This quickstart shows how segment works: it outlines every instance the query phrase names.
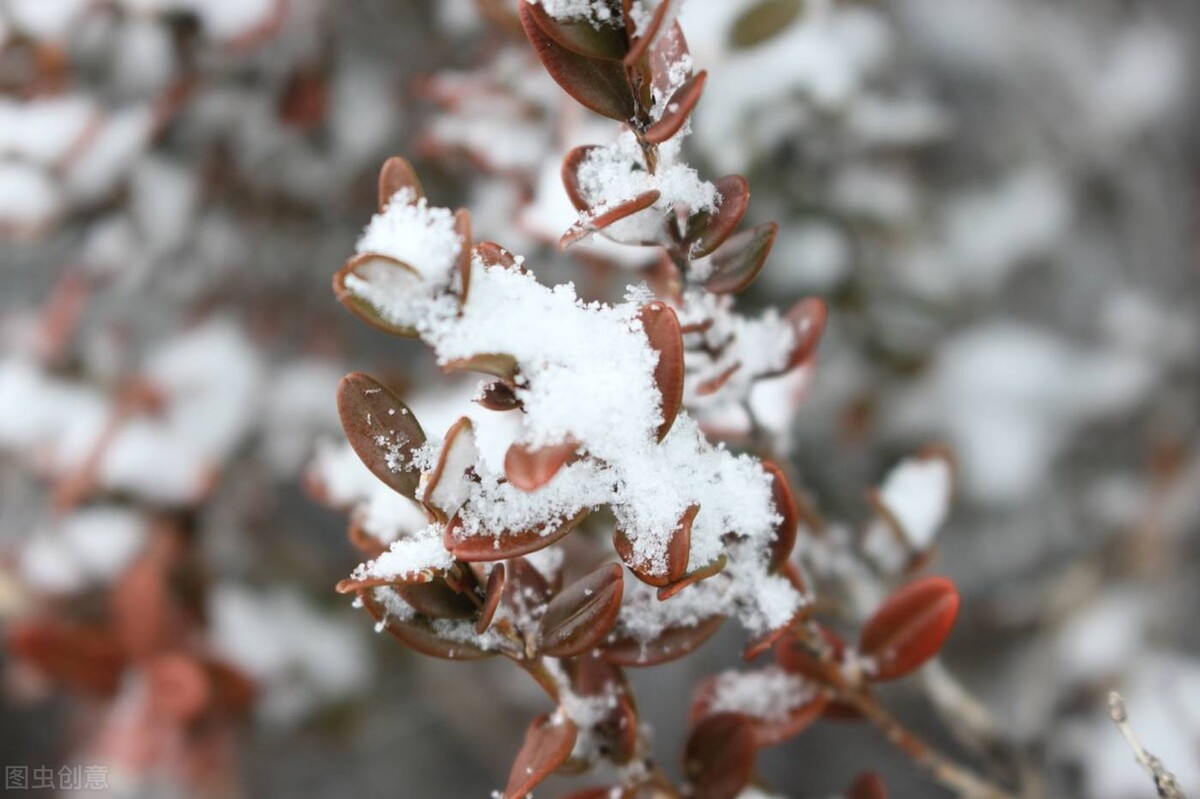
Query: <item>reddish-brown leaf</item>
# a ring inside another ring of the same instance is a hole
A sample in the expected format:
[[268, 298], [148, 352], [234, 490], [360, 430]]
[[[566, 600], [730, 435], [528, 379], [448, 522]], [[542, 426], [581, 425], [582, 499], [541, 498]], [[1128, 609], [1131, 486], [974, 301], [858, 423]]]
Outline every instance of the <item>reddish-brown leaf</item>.
[[459, 209], [455, 214], [455, 231], [459, 237], [461, 244], [455, 267], [459, 275], [459, 292], [460, 302], [465, 304], [469, 294], [473, 248], [472, 241], [472, 230], [470, 213], [465, 209]]
[[846, 799], [887, 799], [887, 792], [885, 784], [879, 776], [872, 772], [865, 772], [856, 778], [847, 790], [845, 795]]
[[446, 529], [445, 538], [446, 547], [458, 559], [469, 562], [504, 560], [532, 553], [549, 546], [565, 536], [578, 526], [589, 513], [589, 509], [582, 509], [572, 518], [563, 523], [545, 524], [528, 531], [506, 532], [497, 537], [482, 535], [457, 538], [458, 516], [452, 518]]
[[875, 670], [869, 675], [875, 680], [892, 680], [908, 674], [937, 654], [952, 630], [960, 604], [960, 598], [954, 583], [943, 577], [920, 578], [892, 594], [864, 625], [859, 640], [860, 653], [875, 660]]
[[651, 302], [641, 309], [639, 316], [650, 347], [658, 353], [658, 362], [655, 368], [654, 378], [662, 398], [662, 420], [656, 432], [657, 441], [662, 441], [670, 430], [682, 406], [684, 381], [684, 347], [678, 318], [673, 309], [661, 302]]
[[211, 704], [215, 711], [222, 714], [234, 716], [243, 716], [250, 711], [258, 694], [258, 687], [250, 678], [238, 669], [219, 661], [210, 660], [205, 664], [213, 698]]
[[706, 717], [694, 728], [686, 744], [683, 767], [685, 776], [692, 787], [692, 798], [697, 799], [735, 799], [749, 781], [753, 770], [756, 751], [754, 727], [745, 716], [737, 713], [718, 713]]
[[529, 14], [539, 25], [544, 33], [561, 46], [576, 53], [593, 58], [620, 61], [628, 51], [628, 41], [624, 28], [607, 24], [595, 25], [589, 20], [582, 18], [575, 20], [558, 20], [550, 16], [541, 5], [532, 5]]
[[531, 450], [526, 444], [515, 443], [507, 450], [505, 458], [505, 471], [508, 481], [523, 491], [535, 491], [550, 482], [563, 466], [578, 459], [579, 444], [569, 439], [563, 442]]
[[363, 601], [363, 606], [372, 618], [404, 645], [420, 653], [434, 657], [451, 660], [477, 660], [497, 655], [497, 651], [485, 650], [470, 640], [450, 640], [439, 635], [426, 618], [415, 616], [408, 620], [402, 620], [388, 614], [383, 606], [372, 596], [372, 592], [366, 591], [359, 594]]
[[697, 385], [695, 392], [698, 397], [710, 396], [720, 390], [742, 366], [741, 361], [737, 361], [723, 370], [715, 376]]
[[583, 220], [566, 231], [560, 239], [559, 245], [560, 249], [565, 249], [595, 232], [601, 231], [630, 216], [651, 207], [661, 197], [661, 191], [655, 189], [643, 193], [633, 198], [620, 203], [593, 216], [589, 213], [590, 218]]
[[515, 379], [519, 367], [515, 358], [505, 353], [481, 353], [465, 358], [452, 360], [443, 365], [443, 370], [448, 372], [461, 371], [471, 371], [491, 375], [510, 383]]
[[[816, 644], [790, 636], [782, 637], [775, 643], [775, 660], [785, 670], [801, 675], [819, 684], [826, 684], [837, 680], [846, 647], [845, 642], [833, 631], [825, 627], [819, 627], [822, 640]], [[827, 650], [827, 657], [822, 657], [821, 648]]]
[[713, 616], [692, 626], [668, 628], [653, 640], [643, 641], [618, 633], [616, 639], [602, 647], [601, 656], [605, 661], [617, 665], [635, 667], [657, 665], [683, 657], [696, 649], [712, 636], [724, 621], [724, 616]]
[[599, 568], [564, 589], [548, 605], [539, 626], [540, 650], [551, 657], [571, 657], [592, 649], [608, 634], [616, 620], [620, 607], [623, 590], [623, 570], [619, 564], [612, 563]]
[[624, 67], [619, 62], [588, 57], [563, 47], [546, 33], [535, 18], [532, 4], [523, 1], [520, 5], [520, 15], [523, 28], [535, 52], [553, 79], [570, 95], [583, 105], [601, 115], [620, 121], [628, 121], [635, 113], [634, 97], [628, 83]]
[[753, 660], [770, 649], [781, 639], [790, 633], [794, 622], [802, 615], [798, 612], [789, 623], [757, 635], [749, 640], [743, 648], [742, 657], [748, 662]]
[[563, 714], [546, 714], [535, 719], [529, 727], [523, 744], [514, 761], [503, 799], [522, 799], [549, 775], [566, 762], [574, 748], [577, 732], [576, 725]]
[[775, 374], [783, 374], [807, 361], [819, 344], [828, 317], [827, 306], [823, 300], [814, 297], [804, 299], [792, 307], [786, 314], [786, 318], [793, 331], [794, 340], [791, 352], [784, 366]]
[[659, 587], [656, 593], [659, 601], [665, 601], [671, 598], [686, 588], [694, 584], [714, 576], [722, 571], [727, 564], [727, 557], [723, 554], [713, 561], [685, 575], [677, 581], [665, 586]]
[[603, 660], [595, 652], [583, 653], [574, 663], [576, 667], [573, 678], [576, 693], [582, 697], [597, 697], [605, 699], [608, 709], [604, 716], [593, 728], [593, 733], [599, 737], [599, 747], [606, 757], [617, 763], [626, 763], [636, 755], [638, 740], [638, 719], [637, 712], [622, 669]]
[[413, 328], [390, 321], [382, 311], [366, 299], [354, 294], [346, 285], [347, 278], [353, 275], [365, 279], [369, 273], [387, 270], [401, 276], [403, 280], [410, 282], [414, 292], [423, 280], [413, 267], [390, 257], [373, 253], [362, 253], [351, 258], [335, 273], [332, 281], [335, 298], [358, 318], [372, 327], [399, 337], [416, 338], [417, 332]]
[[506, 568], [502, 562], [493, 565], [487, 580], [483, 606], [476, 624], [476, 634], [483, 634], [489, 628], [501, 601], [504, 595]]
[[418, 613], [436, 619], [463, 619], [475, 617], [478, 609], [468, 594], [454, 589], [441, 576], [427, 582], [397, 584], [392, 588]]
[[665, 557], [667, 569], [662, 572], [651, 571], [653, 564], [647, 561], [638, 560], [632, 543], [625, 532], [618, 527], [614, 533], [614, 546], [620, 558], [641, 581], [658, 588], [670, 586], [686, 577], [690, 551], [690, 542], [691, 528], [699, 509], [699, 505], [691, 505], [682, 515], [668, 542]]
[[770, 475], [772, 483], [772, 498], [775, 511], [782, 518], [775, 530], [775, 535], [771, 543], [770, 552], [771, 556], [769, 565], [772, 572], [780, 569], [789, 558], [796, 540], [799, 523], [799, 510], [795, 497], [781, 468], [772, 462], [764, 461], [763, 468]]
[[405, 158], [394, 156], [387, 159], [381, 168], [378, 184], [378, 208], [382, 212], [396, 193], [404, 188], [412, 189], [416, 198], [424, 197], [424, 191], [421, 183], [410, 163]]
[[683, 126], [699, 101], [707, 78], [707, 72], [701, 71], [690, 78], [677, 90], [667, 102], [667, 106], [661, 118], [647, 128], [643, 138], [652, 144], [661, 144], [675, 135]]
[[370, 376], [357, 372], [344, 376], [337, 389], [337, 408], [348, 441], [365, 466], [377, 477], [394, 490], [411, 499], [415, 497], [420, 477], [419, 471], [413, 464], [413, 452], [425, 443], [426, 438], [418, 422], [406, 406], [389, 390]]
[[173, 602], [168, 584], [168, 565], [163, 540], [159, 539], [154, 547], [131, 565], [114, 586], [109, 596], [109, 606], [114, 634], [131, 660], [139, 660], [165, 648], [182, 634], [175, 623]]
[[662, 0], [641, 36], [634, 37], [634, 28], [635, 22], [633, 16], [630, 12], [630, 2], [624, 2], [626, 25], [633, 43], [624, 59], [626, 67], [633, 67], [646, 56], [661, 31], [665, 19], [673, 0]]
[[[810, 698], [790, 709], [780, 717], [767, 719], [754, 716], [746, 716], [753, 728], [756, 748], [760, 749], [779, 744], [797, 735], [806, 729], [819, 718], [828, 702], [827, 694], [814, 690]], [[691, 722], [695, 724], [713, 713], [712, 705], [716, 697], [718, 679], [716, 675], [705, 678], [696, 688], [689, 714]]]
[[775, 223], [766, 223], [739, 233], [728, 238], [711, 256], [711, 270], [704, 283], [706, 289], [717, 294], [737, 293], [749, 286], [761, 271], [776, 240], [779, 226]]
[[426, 481], [422, 501], [427, 509], [432, 509], [443, 524], [452, 515], [467, 497], [467, 472], [475, 466], [478, 456], [473, 424], [469, 417], [462, 417], [447, 431], [438, 460]]
[[589, 204], [582, 191], [578, 176], [579, 169], [583, 162], [590, 156], [592, 152], [600, 149], [599, 145], [584, 145], [572, 149], [564, 158], [561, 171], [563, 184], [569, 198], [577, 211], [583, 212], [588, 210]]
[[509, 251], [497, 243], [490, 241], [481, 241], [473, 247], [474, 251], [487, 266], [497, 266], [508, 269], [518, 268], [516, 257]]
[[715, 212], [698, 214], [692, 220], [689, 226], [690, 255], [695, 259], [709, 255], [725, 242], [734, 232], [746, 213], [750, 197], [749, 185], [745, 178], [739, 175], [728, 175], [715, 180], [715, 186], [721, 199]]
[[476, 400], [481, 406], [490, 410], [502, 412], [521, 408], [522, 404], [512, 387], [502, 381], [493, 381], [482, 388]]
[[8, 626], [6, 647], [11, 656], [26, 662], [50, 679], [70, 689], [92, 696], [108, 697], [115, 693], [126, 662], [121, 647], [111, 634], [99, 629], [47, 620], [18, 620]]
[[151, 708], [156, 713], [179, 722], [191, 722], [203, 713], [212, 699], [212, 692], [206, 669], [196, 659], [183, 653], [174, 652], [156, 656], [145, 664], [145, 672]]

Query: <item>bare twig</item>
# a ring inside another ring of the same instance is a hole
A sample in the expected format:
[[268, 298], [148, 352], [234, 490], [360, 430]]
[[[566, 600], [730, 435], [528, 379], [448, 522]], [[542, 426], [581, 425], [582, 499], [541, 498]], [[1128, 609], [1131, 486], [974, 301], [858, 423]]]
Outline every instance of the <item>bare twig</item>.
[[1136, 760], [1153, 780], [1159, 797], [1163, 799], [1186, 799], [1185, 794], [1174, 776], [1157, 757], [1146, 750], [1129, 723], [1127, 710], [1123, 698], [1118, 692], [1114, 691], [1109, 693], [1109, 707], [1111, 717], [1133, 752]]

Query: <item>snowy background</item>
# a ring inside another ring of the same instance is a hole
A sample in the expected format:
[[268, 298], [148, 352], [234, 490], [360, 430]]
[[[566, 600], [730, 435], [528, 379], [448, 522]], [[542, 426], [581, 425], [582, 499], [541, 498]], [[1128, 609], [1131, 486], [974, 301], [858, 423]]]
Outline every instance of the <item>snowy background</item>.
[[[543, 282], [575, 281], [582, 297], [618, 300], [652, 256], [592, 240], [563, 256], [552, 246], [575, 217], [559, 178], [563, 153], [612, 129], [569, 102], [526, 56], [525, 44], [471, 0], [0, 0], [0, 623], [9, 633], [32, 618], [85, 622], [171, 527], [197, 585], [187, 634], [259, 685], [250, 721], [228, 729], [227, 794], [255, 797], [485, 796], [502, 783], [525, 721], [545, 708], [503, 663], [447, 664], [403, 651], [332, 591], [358, 560], [327, 494], [359, 507], [363, 526], [397, 524], [397, 509], [359, 484], [328, 484], [343, 449], [332, 393], [342, 373], [363, 368], [407, 386], [420, 419], [434, 418], [455, 392], [421, 347], [366, 329], [335, 303], [328, 285], [375, 209], [378, 165], [392, 153], [411, 157], [439, 205], [471, 207], [477, 234], [523, 252]], [[919, 549], [937, 548], [932, 570], [958, 582], [965, 604], [942, 665], [985, 704], [1005, 750], [1004, 767], [1030, 771], [1039, 796], [1133, 799], [1153, 792], [1106, 716], [1106, 691], [1120, 687], [1140, 735], [1194, 794], [1200, 784], [1200, 368], [1196, 103], [1200, 8], [1189, 0], [992, 0], [777, 3], [784, 16], [756, 25], [754, 0], [690, 0], [682, 19], [697, 66], [710, 72], [687, 155], [703, 175], [744, 174], [753, 190], [748, 222], [779, 221], [781, 236], [765, 271], [740, 302], [783, 309], [812, 294], [827, 300], [831, 318], [814, 367], [786, 390], [803, 397], [796, 419], [769, 430], [835, 539], [870, 527], [869, 488], [904, 494], [895, 465], [934, 442], [954, 452], [956, 488], [946, 519], [927, 518]], [[113, 708], [47, 680], [23, 658], [1, 651], [0, 764], [100, 763]], [[774, 786], [794, 798], [833, 795], [864, 767], [884, 773], [895, 796], [943, 796], [867, 727], [826, 720], [760, 759]], [[741, 638], [727, 629], [688, 661], [632, 675], [661, 760], [674, 767], [694, 678], [736, 664]], [[898, 713], [952, 751], [963, 752], [920, 691], [889, 689]], [[121, 758], [134, 796], [199, 795], [180, 768], [148, 775]]]

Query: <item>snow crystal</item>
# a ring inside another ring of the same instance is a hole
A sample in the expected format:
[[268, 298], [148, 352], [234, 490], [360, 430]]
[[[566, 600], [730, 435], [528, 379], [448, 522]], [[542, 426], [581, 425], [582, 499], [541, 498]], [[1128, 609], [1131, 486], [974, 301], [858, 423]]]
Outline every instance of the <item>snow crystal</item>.
[[354, 572], [353, 578], [363, 580], [377, 578], [404, 578], [413, 579], [443, 571], [453, 565], [453, 558], [443, 545], [444, 528], [440, 525], [431, 525], [411, 536], [393, 542], [387, 551], [373, 560], [360, 565]]
[[948, 513], [952, 484], [951, 466], [943, 457], [907, 458], [890, 471], [879, 490], [879, 499], [895, 519], [911, 545], [920, 552], [930, 546]]
[[746, 672], [727, 671], [717, 677], [710, 707], [711, 713], [735, 712], [766, 721], [775, 722], [785, 720], [790, 711], [804, 704], [814, 696], [814, 688], [800, 676], [789, 673], [778, 667], [769, 667], [761, 670]]
[[609, 3], [604, 0], [525, 0], [535, 5], [541, 5], [548, 15], [561, 21], [586, 20], [598, 27], [603, 24], [615, 24], [620, 22], [620, 15], [614, 15]]

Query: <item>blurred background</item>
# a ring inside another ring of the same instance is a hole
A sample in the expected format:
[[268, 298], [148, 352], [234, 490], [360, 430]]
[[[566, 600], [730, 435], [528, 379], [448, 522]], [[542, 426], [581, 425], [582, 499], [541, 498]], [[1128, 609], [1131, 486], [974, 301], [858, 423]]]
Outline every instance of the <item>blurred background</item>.
[[[573, 104], [541, 71], [502, 0], [0, 0], [0, 626], [4, 631], [0, 764], [27, 769], [29, 795], [320, 797], [482, 797], [501, 786], [526, 721], [546, 708], [506, 663], [448, 664], [404, 651], [332, 591], [359, 559], [346, 537], [347, 510], [366, 533], [383, 537], [395, 514], [361, 485], [332, 485], [329, 464], [344, 455], [332, 390], [352, 368], [386, 376], [436, 419], [441, 393], [465, 390], [439, 375], [424, 348], [365, 328], [334, 302], [329, 282], [375, 209], [377, 168], [392, 153], [413, 159], [436, 204], [471, 208], [477, 235], [523, 253], [544, 282], [575, 281], [583, 297], [617, 298], [653, 259], [646, 251], [595, 242], [561, 255], [553, 244], [575, 216], [558, 177], [562, 156], [573, 144], [611, 140], [615, 128]], [[697, 66], [710, 72], [687, 152], [705, 177], [741, 172], [753, 189], [749, 221], [778, 220], [781, 236], [763, 275], [739, 301], [753, 309], [820, 295], [832, 318], [795, 422], [776, 432], [802, 492], [837, 536], [854, 537], [872, 516], [866, 493], [900, 460], [934, 441], [951, 447], [959, 467], [955, 501], [928, 554], [964, 591], [964, 611], [940, 666], [919, 691], [902, 683], [887, 695], [912, 726], [982, 770], [989, 764], [939, 720], [938, 697], [964, 688], [977, 699], [988, 741], [1031, 796], [1133, 799], [1154, 793], [1107, 716], [1106, 691], [1119, 686], [1141, 737], [1192, 792], [1200, 792], [1200, 278], [1197, 260], [1197, 64], [1200, 6], [1191, 0], [689, 0], [682, 21]], [[868, 727], [825, 720], [761, 759], [763, 774], [787, 797], [831, 796], [864, 767], [882, 772], [897, 797], [944, 796]], [[741, 635], [730, 628], [687, 661], [632, 675], [661, 760], [675, 769], [695, 677], [737, 664]], [[199, 668], [217, 693], [201, 731], [146, 717], [147, 692], [188, 718]]]

